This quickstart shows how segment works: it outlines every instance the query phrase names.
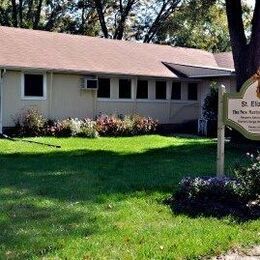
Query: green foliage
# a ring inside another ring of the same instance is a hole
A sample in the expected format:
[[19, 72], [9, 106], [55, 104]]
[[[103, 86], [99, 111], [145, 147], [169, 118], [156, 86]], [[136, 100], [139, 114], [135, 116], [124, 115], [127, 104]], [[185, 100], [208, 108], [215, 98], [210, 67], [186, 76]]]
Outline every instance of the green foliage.
[[257, 156], [247, 153], [248, 157], [250, 158], [250, 162], [249, 166], [239, 166], [235, 167], [233, 178], [227, 177], [207, 177], [185, 178], [180, 182], [180, 186], [178, 190], [167, 202], [172, 207], [175, 212], [185, 213], [191, 215], [206, 215], [220, 217], [231, 215], [236, 218], [243, 219], [260, 218], [260, 155], [258, 152]]
[[218, 116], [218, 89], [216, 83], [213, 83], [211, 86], [210, 90], [210, 94], [205, 98], [203, 106], [203, 118], [207, 120], [217, 120]]
[[257, 199], [260, 195], [260, 155], [259, 153], [255, 156], [252, 154], [247, 153], [248, 158], [249, 156], [250, 162], [249, 166], [237, 166], [234, 171], [236, 177], [239, 181], [240, 185], [237, 187], [237, 191], [239, 195], [243, 198], [251, 199], [252, 200]]
[[227, 20], [224, 5], [218, 1], [207, 1], [202, 0], [198, 1], [184, 1], [179, 10], [175, 12], [164, 26], [163, 30], [161, 30], [161, 36], [159, 36], [159, 40], [165, 40], [176, 46], [188, 47], [208, 50], [209, 51], [218, 52], [229, 51], [231, 50]]

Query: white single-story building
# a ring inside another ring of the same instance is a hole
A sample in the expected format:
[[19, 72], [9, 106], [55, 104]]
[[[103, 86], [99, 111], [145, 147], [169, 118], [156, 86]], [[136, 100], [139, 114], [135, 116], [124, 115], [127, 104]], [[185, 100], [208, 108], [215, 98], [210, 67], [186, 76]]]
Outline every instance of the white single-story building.
[[156, 119], [163, 124], [180, 124], [192, 120], [196, 120], [201, 116], [204, 99], [208, 92], [211, 82], [223, 83], [228, 88], [235, 89], [235, 77], [232, 53], [223, 53], [215, 54], [202, 50], [141, 43], [111, 40], [106, 39], [49, 32], [4, 27], [0, 27], [0, 84], [1, 89], [0, 102], [0, 132], [5, 128], [14, 126], [14, 117], [26, 106], [37, 105], [43, 114], [50, 119], [62, 119], [70, 117], [83, 118], [87, 117], [92, 118], [101, 113], [110, 114], [132, 114], [136, 113]]

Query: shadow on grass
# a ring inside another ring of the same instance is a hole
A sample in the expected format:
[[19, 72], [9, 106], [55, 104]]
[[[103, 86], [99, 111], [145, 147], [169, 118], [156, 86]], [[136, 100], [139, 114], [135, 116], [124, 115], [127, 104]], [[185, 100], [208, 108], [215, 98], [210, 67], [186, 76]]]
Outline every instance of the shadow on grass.
[[[0, 259], [31, 259], [33, 255], [35, 257], [42, 257], [63, 247], [63, 241], [69, 238], [77, 238], [75, 237], [87, 238], [99, 230], [97, 225], [95, 223], [95, 218], [91, 212], [85, 213], [81, 212], [73, 207], [69, 208], [68, 207], [44, 206], [34, 205], [37, 203], [27, 202], [22, 203], [14, 202], [12, 196], [10, 196], [11, 201], [6, 198], [1, 201], [1, 212], [0, 228], [1, 232], [0, 237]], [[88, 224], [80, 225], [80, 224], [83, 219]]]
[[1, 175], [0, 176], [0, 188], [11, 188], [26, 189], [30, 195], [36, 195], [66, 201], [78, 201], [95, 200], [98, 195], [105, 195], [122, 193], [126, 194], [139, 191], [152, 192], [156, 191], [161, 192], [172, 192], [180, 180], [184, 176], [197, 176], [214, 174], [215, 166], [215, 144], [195, 144], [193, 145], [171, 146], [166, 148], [149, 150], [142, 153], [122, 154], [110, 151], [94, 150], [55, 151], [48, 153], [32, 153], [0, 154]]

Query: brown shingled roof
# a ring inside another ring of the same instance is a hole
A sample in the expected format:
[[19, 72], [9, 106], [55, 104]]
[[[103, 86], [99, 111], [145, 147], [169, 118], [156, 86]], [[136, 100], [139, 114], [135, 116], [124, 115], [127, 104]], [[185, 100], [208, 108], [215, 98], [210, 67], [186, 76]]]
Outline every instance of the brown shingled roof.
[[4, 27], [0, 27], [0, 66], [10, 68], [29, 68], [87, 73], [87, 72], [94, 73], [117, 74], [130, 75], [160, 77], [178, 77], [162, 63], [174, 63], [192, 65], [200, 65], [212, 67], [218, 67], [218, 64], [213, 54], [203, 50], [148, 44], [112, 40], [83, 36], [79, 36], [57, 33]]
[[219, 67], [228, 68], [234, 69], [234, 62], [232, 52], [224, 52], [222, 53], [214, 53], [214, 56], [217, 63]]

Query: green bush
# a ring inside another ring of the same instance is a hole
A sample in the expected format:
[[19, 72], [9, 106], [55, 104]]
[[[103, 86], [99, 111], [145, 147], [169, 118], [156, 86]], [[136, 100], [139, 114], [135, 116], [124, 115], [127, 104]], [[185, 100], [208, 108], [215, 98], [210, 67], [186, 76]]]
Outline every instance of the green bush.
[[255, 199], [260, 196], [260, 156], [259, 152], [256, 156], [248, 153], [247, 155], [250, 161], [250, 163], [248, 167], [243, 166], [239, 166], [235, 168], [234, 173], [236, 177], [239, 182], [239, 184], [236, 188], [236, 192], [243, 198], [247, 198], [248, 200], [253, 199]]
[[218, 116], [218, 89], [216, 83], [213, 83], [211, 86], [210, 90], [210, 94], [205, 98], [203, 108], [203, 118], [207, 120], [217, 120]]
[[179, 189], [168, 199], [166, 201], [172, 208], [175, 212], [186, 213], [190, 215], [207, 215], [219, 217], [230, 215], [243, 219], [254, 218], [260, 218], [260, 155], [255, 156], [250, 154], [247, 155], [250, 157], [250, 164], [248, 167], [242, 166], [237, 167], [234, 171], [236, 175], [232, 178], [226, 177], [207, 177], [185, 178], [180, 182]]

